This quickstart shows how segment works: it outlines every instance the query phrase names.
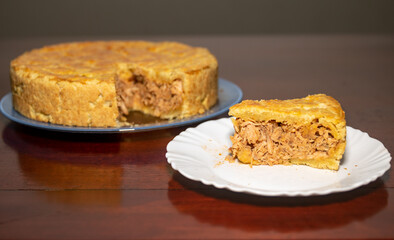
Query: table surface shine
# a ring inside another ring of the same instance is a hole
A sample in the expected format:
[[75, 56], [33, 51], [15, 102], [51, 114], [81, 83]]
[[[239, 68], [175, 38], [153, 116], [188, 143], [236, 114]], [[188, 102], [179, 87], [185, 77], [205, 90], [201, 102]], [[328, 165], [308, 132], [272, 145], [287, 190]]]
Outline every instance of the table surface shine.
[[[22, 126], [0, 116], [0, 239], [247, 239], [282, 238], [367, 239], [394, 238], [394, 181], [392, 168], [376, 181], [351, 191], [322, 196], [302, 197], [266, 197], [233, 192], [204, 185], [184, 177], [167, 163], [165, 156], [167, 143], [185, 129], [196, 125], [139, 133], [99, 134], [84, 134], [53, 132]], [[391, 154], [394, 149], [394, 36], [356, 35], [283, 35], [277, 36], [208, 36], [108, 37], [99, 39], [142, 39], [155, 41], [172, 40], [209, 48], [219, 61], [219, 76], [236, 84], [243, 90], [244, 99], [285, 99], [305, 96], [309, 94], [325, 93], [337, 99], [345, 111], [348, 125], [366, 132], [383, 143]], [[0, 39], [0, 97], [10, 92], [9, 73], [9, 62], [24, 51], [52, 43], [95, 39], [93, 38], [60, 38]]]

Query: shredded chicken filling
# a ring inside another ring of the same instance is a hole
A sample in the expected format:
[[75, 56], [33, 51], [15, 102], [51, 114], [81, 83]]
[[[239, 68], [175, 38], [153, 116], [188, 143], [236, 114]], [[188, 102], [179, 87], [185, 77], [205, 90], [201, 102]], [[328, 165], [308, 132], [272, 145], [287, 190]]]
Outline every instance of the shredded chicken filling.
[[233, 157], [246, 152], [251, 155], [254, 163], [267, 164], [271, 165], [276, 164], [282, 164], [287, 162], [291, 159], [308, 159], [323, 158], [328, 156], [330, 149], [334, 148], [340, 142], [332, 136], [329, 128], [323, 126], [316, 121], [306, 126], [298, 126], [286, 123], [279, 123], [274, 121], [264, 122], [255, 122], [242, 120], [237, 118], [234, 122], [235, 134], [231, 138], [233, 145], [230, 150], [231, 150]]
[[182, 103], [182, 82], [178, 78], [171, 83], [158, 83], [151, 81], [146, 81], [144, 77], [140, 75], [134, 75], [126, 80], [121, 79], [117, 81], [118, 105], [121, 113], [127, 115], [130, 109], [134, 109], [134, 104], [142, 105], [153, 108], [153, 115], [160, 116], [161, 114], [170, 112], [180, 107]]

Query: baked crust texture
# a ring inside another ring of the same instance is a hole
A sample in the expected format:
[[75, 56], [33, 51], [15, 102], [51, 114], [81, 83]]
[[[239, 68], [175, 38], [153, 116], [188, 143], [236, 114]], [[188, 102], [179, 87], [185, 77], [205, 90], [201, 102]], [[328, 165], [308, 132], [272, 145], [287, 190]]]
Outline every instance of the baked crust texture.
[[136, 76], [142, 76], [146, 82], [154, 82], [156, 86], [170, 86], [174, 82], [180, 83], [180, 93], [182, 101], [176, 108], [162, 108], [166, 111], [158, 111], [153, 104], [148, 106], [135, 102], [132, 110], [137, 110], [163, 118], [183, 118], [204, 112], [217, 102], [217, 92], [218, 66], [216, 58], [205, 48], [192, 47], [174, 42], [116, 41], [98, 41], [96, 42], [81, 42], [67, 43], [49, 46], [27, 52], [12, 61], [10, 68], [11, 84], [14, 108], [23, 115], [31, 119], [58, 124], [76, 126], [109, 127], [120, 126], [119, 118], [121, 114], [119, 110], [120, 100], [117, 90], [117, 81], [129, 81]]
[[[301, 164], [321, 168], [337, 170], [346, 147], [346, 127], [345, 114], [339, 102], [333, 98], [324, 94], [315, 94], [300, 99], [280, 100], [247, 100], [235, 105], [230, 108], [229, 115], [234, 116], [233, 122], [237, 133], [232, 137], [233, 143], [232, 153], [233, 157], [237, 157], [241, 162], [253, 164], [266, 164], [270, 165], [279, 164]], [[256, 151], [255, 147], [263, 149], [260, 152]]]

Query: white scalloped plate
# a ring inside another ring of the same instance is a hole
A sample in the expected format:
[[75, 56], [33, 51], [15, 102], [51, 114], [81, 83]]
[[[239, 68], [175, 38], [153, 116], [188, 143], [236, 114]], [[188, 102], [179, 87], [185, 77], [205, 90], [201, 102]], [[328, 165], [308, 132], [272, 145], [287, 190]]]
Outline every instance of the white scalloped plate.
[[324, 195], [336, 192], [348, 191], [369, 183], [382, 176], [390, 167], [391, 155], [381, 142], [368, 136], [368, 134], [347, 126], [347, 144], [344, 156], [338, 171], [317, 169], [306, 166], [295, 165], [291, 166], [276, 165], [272, 166], [252, 166], [235, 162], [231, 163], [225, 160], [228, 150], [231, 145], [230, 136], [234, 134], [233, 127], [229, 117], [205, 122], [194, 128], [189, 128], [174, 138], [167, 146], [166, 158], [174, 169], [179, 171], [182, 175], [190, 179], [202, 182], [207, 185], [212, 185], [218, 188], [225, 188], [237, 192], [242, 192], [266, 196], [301, 196]]

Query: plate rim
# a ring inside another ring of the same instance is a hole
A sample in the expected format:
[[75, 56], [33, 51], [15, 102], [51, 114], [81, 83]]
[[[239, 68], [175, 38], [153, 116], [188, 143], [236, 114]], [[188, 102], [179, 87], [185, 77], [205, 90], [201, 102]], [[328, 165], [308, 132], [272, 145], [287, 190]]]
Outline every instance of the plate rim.
[[168, 150], [169, 146], [174, 143], [174, 140], [184, 132], [199, 128], [203, 125], [212, 123], [213, 122], [223, 121], [227, 121], [232, 118], [219, 118], [221, 119], [212, 120], [201, 123], [195, 127], [191, 127], [180, 133], [172, 140], [167, 144], [167, 148], [166, 155], [167, 161], [171, 166], [175, 170], [181, 173], [185, 177], [194, 181], [197, 181], [209, 186], [209, 185], [219, 189], [226, 189], [234, 192], [251, 194], [256, 195], [270, 197], [299, 197], [320, 196], [343, 192], [347, 192], [368, 184], [383, 176], [391, 167], [391, 160], [392, 158], [390, 153], [383, 143], [377, 139], [370, 137], [369, 134], [358, 129], [356, 129], [350, 126], [346, 126], [347, 130], [354, 131], [354, 133], [358, 132], [371, 139], [376, 141], [382, 146], [384, 151], [387, 155], [387, 162], [384, 162], [384, 167], [378, 171], [374, 172], [372, 176], [362, 181], [359, 181], [348, 186], [339, 188], [323, 189], [317, 188], [309, 190], [295, 190], [281, 191], [283, 190], [275, 191], [251, 187], [248, 188], [223, 179], [219, 177], [218, 178], [226, 182], [226, 185], [217, 184], [214, 180], [209, 181], [191, 175], [186, 172], [176, 164], [176, 160], [172, 159], [171, 154]]
[[[32, 119], [27, 118], [19, 113], [13, 108], [12, 97], [12, 92], [9, 92], [3, 96], [0, 102], [0, 112], [7, 118], [13, 122], [26, 126], [50, 131], [76, 133], [91, 133], [93, 134], [98, 133], [102, 134], [109, 133], [120, 133], [143, 132], [159, 130], [184, 126], [186, 125], [198, 123], [211, 119], [224, 113], [233, 105], [240, 102], [243, 97], [242, 89], [234, 83], [228, 80], [222, 78], [218, 78], [218, 97], [220, 97], [220, 87], [225, 86], [232, 89], [234, 97], [230, 102], [223, 106], [213, 113], [208, 112], [213, 110], [211, 109], [199, 117], [199, 115], [173, 122], [167, 122], [163, 124], [149, 124], [141, 126], [110, 127], [89, 127], [69, 126], [37, 121]], [[12, 110], [10, 112], [4, 107], [5, 101], [10, 101]], [[13, 115], [19, 116], [17, 118]], [[218, 98], [219, 102], [220, 98]]]

